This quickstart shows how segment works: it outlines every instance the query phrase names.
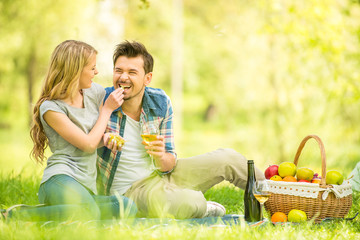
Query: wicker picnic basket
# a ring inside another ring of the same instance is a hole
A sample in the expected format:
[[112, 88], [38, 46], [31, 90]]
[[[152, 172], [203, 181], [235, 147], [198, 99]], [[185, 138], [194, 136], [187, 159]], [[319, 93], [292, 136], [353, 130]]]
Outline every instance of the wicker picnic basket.
[[269, 184], [271, 195], [268, 201], [265, 202], [265, 209], [272, 215], [276, 212], [281, 212], [288, 214], [290, 210], [295, 209], [302, 210], [307, 214], [308, 220], [312, 219], [316, 222], [320, 222], [322, 219], [330, 217], [341, 218], [348, 214], [352, 204], [352, 192], [351, 185], [347, 179], [340, 185], [326, 185], [325, 181], [326, 173], [326, 158], [324, 146], [320, 138], [315, 135], [309, 135], [303, 139], [299, 146], [294, 160], [294, 164], [297, 165], [300, 154], [306, 143], [309, 139], [315, 139], [319, 144], [321, 156], [322, 175], [321, 184], [312, 183], [275, 181], [267, 180]]

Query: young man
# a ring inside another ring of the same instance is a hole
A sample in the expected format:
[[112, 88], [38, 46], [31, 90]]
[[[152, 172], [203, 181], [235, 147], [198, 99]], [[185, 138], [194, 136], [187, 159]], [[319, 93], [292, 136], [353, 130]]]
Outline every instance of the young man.
[[[124, 195], [130, 198], [136, 203], [140, 216], [154, 217], [197, 218], [212, 216], [224, 216], [225, 208], [220, 204], [213, 202], [207, 202], [203, 194], [210, 188], [221, 181], [226, 180], [241, 188], [246, 187], [247, 175], [247, 159], [232, 149], [221, 149], [201, 155], [183, 159], [177, 159], [174, 146], [173, 125], [172, 119], [173, 113], [170, 100], [163, 90], [148, 87], [152, 80], [153, 58], [141, 43], [125, 41], [117, 46], [113, 58], [114, 67], [113, 78], [113, 87], [106, 89], [105, 100], [115, 89], [123, 88], [124, 102], [111, 116], [104, 138], [104, 147], [98, 150], [97, 166], [98, 170], [98, 184], [99, 192], [107, 195], [114, 194]], [[148, 133], [151, 125], [154, 125], [160, 130], [156, 140], [148, 144], [142, 140], [141, 134]], [[120, 135], [126, 141], [123, 147], [118, 147], [113, 141], [109, 141], [109, 133]], [[256, 168], [256, 176], [258, 180], [264, 179], [264, 174]], [[151, 164], [150, 155], [154, 157], [154, 164]]]

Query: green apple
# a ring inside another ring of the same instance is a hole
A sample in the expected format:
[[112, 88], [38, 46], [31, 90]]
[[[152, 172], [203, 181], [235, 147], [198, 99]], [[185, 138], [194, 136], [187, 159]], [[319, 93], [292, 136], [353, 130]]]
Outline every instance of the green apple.
[[288, 213], [288, 221], [291, 222], [302, 222], [307, 220], [307, 216], [305, 212], [301, 210], [294, 209], [292, 210]]
[[342, 184], [344, 179], [343, 175], [339, 172], [334, 170], [331, 170], [327, 172], [326, 177], [326, 184], [335, 184], [340, 185]]
[[295, 176], [297, 167], [296, 166], [294, 163], [288, 162], [284, 162], [279, 165], [278, 172], [281, 177], [290, 176]]
[[300, 168], [298, 168], [297, 171], [297, 180], [305, 180], [310, 181], [312, 180], [314, 175], [314, 171], [308, 168], [304, 167]]

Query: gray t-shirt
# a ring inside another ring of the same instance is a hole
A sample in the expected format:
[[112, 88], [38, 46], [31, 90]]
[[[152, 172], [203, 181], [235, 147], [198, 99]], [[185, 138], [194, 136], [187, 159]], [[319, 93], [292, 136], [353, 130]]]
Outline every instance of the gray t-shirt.
[[49, 100], [42, 103], [40, 107], [40, 116], [42, 125], [46, 135], [49, 140], [49, 145], [52, 155], [47, 160], [47, 166], [44, 171], [43, 177], [41, 183], [45, 182], [54, 175], [63, 174], [67, 175], [73, 178], [96, 194], [96, 172], [96, 151], [92, 153], [86, 153], [71, 144], [65, 140], [44, 121], [43, 116], [48, 110], [62, 113], [68, 116], [71, 121], [87, 134], [89, 133], [97, 121], [99, 114], [99, 108], [103, 101], [105, 94], [105, 89], [100, 85], [93, 82], [91, 88], [87, 89], [83, 89], [84, 103], [84, 108], [77, 108], [69, 105], [61, 100]]

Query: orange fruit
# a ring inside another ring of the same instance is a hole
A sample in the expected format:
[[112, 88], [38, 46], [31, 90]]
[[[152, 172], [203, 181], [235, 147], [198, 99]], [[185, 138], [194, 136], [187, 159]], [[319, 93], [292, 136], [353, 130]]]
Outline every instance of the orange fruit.
[[321, 183], [321, 179], [314, 179], [310, 182], [312, 183], [316, 183], [320, 184]]
[[291, 176], [288, 176], [284, 177], [282, 181], [291, 182], [297, 182], [297, 179], [295, 177]]
[[280, 212], [276, 212], [272, 215], [271, 220], [273, 222], [287, 222], [287, 217], [285, 213]]
[[270, 180], [277, 181], [282, 181], [282, 179], [279, 175], [275, 175], [271, 177]]

